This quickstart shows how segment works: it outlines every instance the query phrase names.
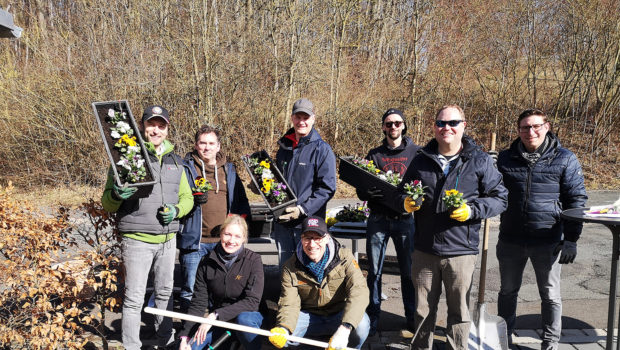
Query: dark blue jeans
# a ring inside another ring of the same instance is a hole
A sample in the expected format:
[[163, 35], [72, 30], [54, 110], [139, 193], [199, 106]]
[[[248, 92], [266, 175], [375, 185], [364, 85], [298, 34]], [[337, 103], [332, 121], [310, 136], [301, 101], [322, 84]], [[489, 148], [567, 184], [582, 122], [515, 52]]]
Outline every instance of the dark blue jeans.
[[[262, 340], [257, 334], [237, 331], [233, 331], [233, 333], [241, 343], [244, 349], [251, 350], [258, 350], [261, 348]], [[254, 311], [254, 312], [241, 312], [238, 317], [231, 322], [241, 325], [256, 328], [260, 328], [262, 324], [263, 318], [259, 312]], [[212, 327], [210, 331], [208, 332], [204, 342], [199, 344], [192, 343], [192, 350], [201, 350], [207, 348], [214, 341], [218, 340], [224, 333], [227, 329], [216, 327]], [[217, 349], [226, 349], [230, 345], [225, 343]]]
[[562, 327], [561, 318], [562, 312], [561, 289], [561, 266], [558, 261], [558, 256], [553, 253], [559, 242], [542, 245], [530, 246], [507, 243], [501, 240], [497, 243], [496, 254], [498, 259], [501, 283], [498, 299], [498, 315], [506, 320], [509, 337], [512, 333], [515, 325], [519, 291], [521, 286], [524, 269], [528, 260], [530, 260], [534, 269], [541, 302], [541, 311], [543, 336], [542, 349], [557, 349]]
[[391, 219], [381, 215], [370, 214], [367, 223], [367, 233], [366, 248], [369, 264], [367, 282], [370, 293], [370, 298], [367, 313], [371, 322], [371, 335], [376, 331], [381, 310], [382, 271], [385, 257], [386, 247], [391, 236], [395, 247], [400, 272], [402, 296], [407, 322], [413, 324], [415, 312], [415, 297], [411, 274], [411, 253], [413, 244], [414, 222], [413, 216], [403, 219]]
[[180, 310], [183, 312], [187, 312], [192, 299], [197, 269], [202, 258], [215, 248], [218, 243], [200, 243], [198, 250], [190, 250], [180, 249], [179, 258], [181, 270], [182, 278], [183, 279], [180, 294]]

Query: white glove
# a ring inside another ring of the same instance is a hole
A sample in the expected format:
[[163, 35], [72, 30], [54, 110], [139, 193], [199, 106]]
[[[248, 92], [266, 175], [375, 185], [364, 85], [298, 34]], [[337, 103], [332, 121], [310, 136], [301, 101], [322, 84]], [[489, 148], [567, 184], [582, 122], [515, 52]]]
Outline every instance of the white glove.
[[331, 338], [329, 342], [328, 350], [339, 350], [344, 349], [348, 346], [348, 341], [351, 330], [347, 327], [341, 324], [339, 327]]
[[277, 218], [279, 222], [286, 222], [298, 219], [302, 214], [301, 208], [298, 206], [293, 206], [285, 208], [285, 213], [287, 214], [281, 215]]

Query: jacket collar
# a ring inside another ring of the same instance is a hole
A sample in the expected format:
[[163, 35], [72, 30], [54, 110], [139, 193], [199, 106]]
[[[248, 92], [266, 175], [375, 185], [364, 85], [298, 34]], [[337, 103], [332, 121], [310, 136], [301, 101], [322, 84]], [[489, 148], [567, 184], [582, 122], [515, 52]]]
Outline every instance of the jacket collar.
[[[300, 147], [309, 143], [321, 140], [320, 136], [314, 127], [313, 127], [308, 135], [301, 138], [298, 142], [297, 146]], [[293, 145], [292, 140], [288, 139], [287, 135], [294, 134], [294, 128], [290, 128], [278, 141], [278, 144], [283, 148], [291, 150], [293, 149]]]

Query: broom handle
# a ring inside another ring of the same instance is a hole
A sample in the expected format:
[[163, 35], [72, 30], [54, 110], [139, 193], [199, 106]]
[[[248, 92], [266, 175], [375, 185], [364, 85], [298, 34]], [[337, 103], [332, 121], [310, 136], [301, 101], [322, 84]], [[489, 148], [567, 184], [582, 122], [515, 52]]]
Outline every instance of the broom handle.
[[[488, 250], [489, 223], [488, 218], [484, 218], [484, 225], [483, 244], [481, 260], [480, 275], [479, 287], [478, 298], [478, 303], [480, 304], [484, 303], [484, 299], [486, 283], [486, 270]], [[496, 133], [493, 132], [491, 135], [491, 146], [490, 150], [495, 152], [496, 142]]]
[[[203, 324], [204, 323], [209, 324], [213, 326], [245, 332], [268, 337], [272, 335], [276, 335], [278, 334], [273, 334], [269, 331], [258, 328], [251, 327], [223, 321], [213, 320], [197, 316], [149, 307], [145, 307], [144, 312], [156, 315], [184, 320]], [[293, 342], [301, 343], [325, 349], [328, 348], [329, 344], [325, 342], [289, 335], [288, 335], [286, 340]], [[354, 350], [354, 349], [347, 347], [346, 350]]]

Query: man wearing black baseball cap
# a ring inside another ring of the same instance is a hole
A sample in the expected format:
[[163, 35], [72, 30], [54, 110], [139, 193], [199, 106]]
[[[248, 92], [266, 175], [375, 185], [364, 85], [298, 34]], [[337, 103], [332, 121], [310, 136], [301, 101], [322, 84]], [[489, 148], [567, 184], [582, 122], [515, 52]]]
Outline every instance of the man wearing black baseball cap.
[[[370, 336], [374, 335], [377, 330], [381, 311], [382, 291], [382, 271], [386, 248], [391, 237], [395, 246], [401, 281], [401, 290], [406, 320], [406, 329], [414, 332], [415, 296], [411, 274], [411, 253], [413, 245], [414, 223], [413, 215], [404, 211], [397, 212], [383, 204], [385, 200], [394, 200], [385, 198], [379, 189], [372, 188], [367, 191], [357, 191], [358, 198], [367, 202], [370, 209], [366, 235], [366, 249], [369, 265], [367, 280], [368, 287], [370, 291], [370, 299], [367, 311], [371, 321]], [[407, 128], [403, 112], [395, 108], [389, 108], [383, 114], [381, 120], [381, 128], [385, 137], [381, 145], [368, 152], [366, 159], [373, 161], [376, 167], [387, 173], [394, 173], [402, 176], [420, 148], [413, 140], [405, 135]]]
[[279, 148], [276, 155], [276, 163], [297, 198], [297, 202], [285, 209], [285, 215], [280, 215], [274, 226], [273, 234], [278, 250], [280, 268], [288, 258], [294, 254], [301, 231], [300, 224], [305, 217], [316, 215], [325, 219], [327, 202], [332, 198], [336, 190], [336, 159], [331, 147], [323, 140], [314, 126], [316, 116], [314, 104], [306, 98], [301, 98], [294, 103], [291, 116], [292, 127], [278, 140]]
[[[155, 307], [167, 310], [172, 294], [176, 247], [175, 235], [180, 227], [178, 219], [189, 213], [193, 206], [193, 197], [184, 170], [183, 159], [173, 153], [174, 145], [167, 139], [170, 119], [168, 111], [160, 105], [148, 106], [143, 113], [141, 127], [145, 140], [145, 145], [153, 173], [153, 179], [158, 182], [155, 186], [142, 187], [140, 194], [136, 194], [137, 187], [119, 186], [115, 183], [111, 169], [108, 173], [108, 178], [102, 198], [102, 204], [107, 211], [116, 212], [119, 219], [119, 230], [122, 236], [121, 253], [126, 275], [124, 298], [122, 313], [122, 339], [124, 348], [130, 350], [141, 349], [140, 333], [141, 311], [145, 296], [146, 284], [151, 268], [153, 272]], [[173, 341], [172, 319], [155, 316], [155, 345], [165, 346]]]
[[370, 325], [369, 319], [364, 311], [368, 301], [368, 288], [358, 264], [350, 250], [341, 247], [340, 243], [329, 235], [324, 217], [310, 216], [303, 220], [301, 239], [297, 246], [296, 254], [286, 261], [282, 269], [281, 293], [275, 328], [271, 329], [272, 336], [268, 340], [279, 349], [287, 344], [287, 336], [291, 334], [298, 337], [331, 336], [328, 350], [343, 349], [348, 346], [360, 349], [367, 337]]

